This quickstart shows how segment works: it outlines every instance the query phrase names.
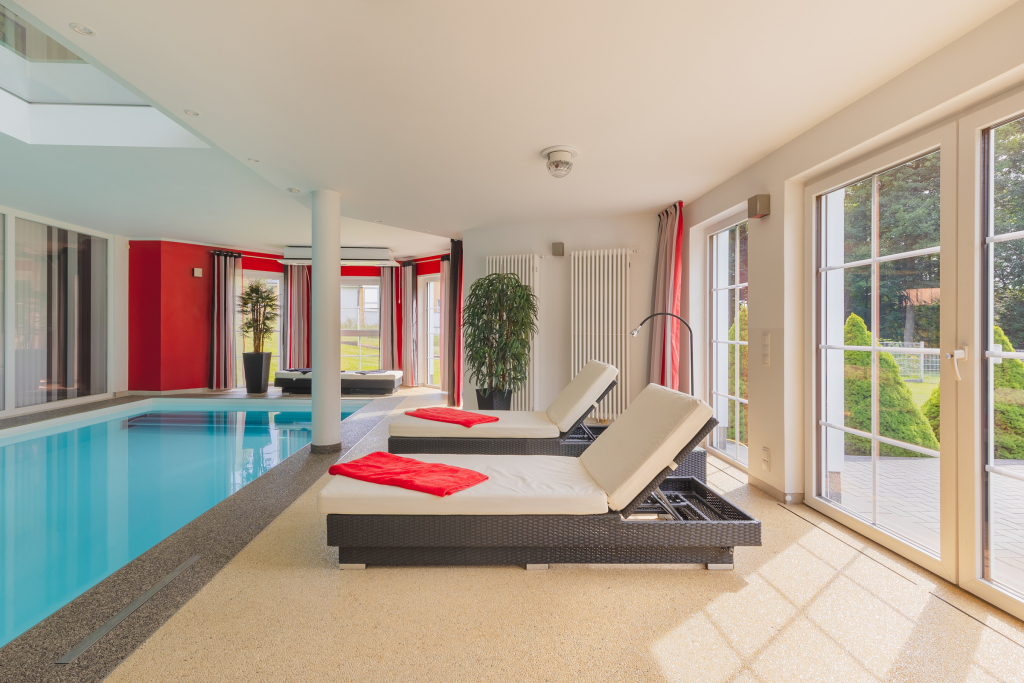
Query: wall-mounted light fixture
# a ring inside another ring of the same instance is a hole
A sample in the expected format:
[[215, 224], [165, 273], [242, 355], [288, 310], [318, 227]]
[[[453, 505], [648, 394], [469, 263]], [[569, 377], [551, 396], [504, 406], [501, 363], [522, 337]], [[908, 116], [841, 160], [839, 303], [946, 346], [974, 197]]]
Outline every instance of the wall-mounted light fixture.
[[760, 194], [748, 198], [748, 219], [755, 218], [761, 218], [770, 214], [770, 194]]

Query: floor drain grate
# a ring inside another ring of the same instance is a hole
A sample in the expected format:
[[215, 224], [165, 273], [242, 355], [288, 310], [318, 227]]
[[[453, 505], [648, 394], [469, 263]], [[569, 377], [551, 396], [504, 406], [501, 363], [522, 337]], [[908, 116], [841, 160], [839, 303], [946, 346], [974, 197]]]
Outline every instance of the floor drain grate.
[[199, 554], [191, 557], [173, 570], [116, 615], [85, 638], [76, 646], [59, 659], [55, 664], [70, 664], [104, 635], [153, 597], [173, 579], [199, 559]]

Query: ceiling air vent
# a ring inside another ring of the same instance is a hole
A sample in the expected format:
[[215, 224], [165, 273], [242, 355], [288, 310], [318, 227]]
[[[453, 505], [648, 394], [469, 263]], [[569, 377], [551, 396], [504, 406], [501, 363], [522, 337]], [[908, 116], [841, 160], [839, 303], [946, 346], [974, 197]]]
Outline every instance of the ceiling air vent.
[[[375, 247], [340, 247], [340, 265], [365, 266], [399, 266], [397, 262], [393, 260], [390, 249]], [[310, 265], [312, 261], [312, 246], [287, 246], [284, 251], [284, 257], [278, 260], [282, 263], [292, 265]]]

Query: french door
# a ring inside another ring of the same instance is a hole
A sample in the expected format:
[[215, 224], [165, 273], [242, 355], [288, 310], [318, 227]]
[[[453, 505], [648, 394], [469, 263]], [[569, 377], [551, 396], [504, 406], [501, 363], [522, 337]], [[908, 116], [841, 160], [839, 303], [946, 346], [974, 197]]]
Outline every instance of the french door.
[[814, 261], [813, 455], [808, 468], [808, 504], [1015, 615], [1024, 618], [1024, 88], [808, 186], [807, 207], [813, 229]]
[[952, 364], [943, 360], [956, 346], [957, 313], [956, 126], [949, 125], [906, 143], [813, 185], [809, 194], [816, 230], [816, 371], [818, 384], [815, 429], [816, 457], [809, 503], [951, 580], [957, 576], [956, 442], [956, 379]]
[[965, 390], [960, 399], [961, 422], [971, 426], [960, 431], [960, 468], [961, 584], [975, 593], [1024, 619], [1024, 352], [1024, 164], [1024, 94], [1017, 94], [965, 116], [960, 122], [961, 172], [960, 249], [964, 256], [965, 288], [961, 295], [961, 322], [968, 353]]

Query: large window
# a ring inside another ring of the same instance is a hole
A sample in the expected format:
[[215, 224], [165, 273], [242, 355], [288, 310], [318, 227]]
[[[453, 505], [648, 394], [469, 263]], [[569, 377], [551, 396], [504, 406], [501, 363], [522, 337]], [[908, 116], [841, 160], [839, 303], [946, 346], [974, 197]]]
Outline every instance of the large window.
[[17, 218], [15, 233], [15, 398], [16, 408], [66, 399], [105, 393], [107, 388], [107, 239]]
[[[279, 273], [245, 270], [242, 277], [243, 289], [255, 280], [261, 280], [275, 291], [277, 295], [279, 317], [276, 328], [264, 342], [264, 352], [271, 352], [271, 362], [269, 374], [269, 381], [272, 386], [277, 372], [281, 367], [281, 357], [280, 332], [283, 321], [283, 303], [282, 298], [283, 274]], [[236, 386], [245, 386], [244, 369], [242, 359], [242, 352], [253, 352], [253, 341], [251, 337], [245, 337], [239, 332], [236, 336]], [[240, 314], [236, 319], [239, 325], [243, 322]]]
[[380, 343], [379, 278], [366, 279], [342, 278], [341, 297], [341, 370], [346, 371], [375, 370], [380, 368]]
[[935, 151], [818, 197], [821, 238], [820, 269], [822, 405], [820, 491], [823, 498], [874, 525], [900, 537], [937, 557], [940, 552], [939, 346], [940, 342], [940, 152]]
[[420, 355], [419, 364], [422, 376], [420, 380], [422, 384], [432, 386], [441, 386], [440, 357], [440, 275], [429, 275], [419, 277], [418, 289], [420, 300], [420, 310], [419, 314], [420, 338], [419, 349]]
[[988, 337], [984, 379], [987, 440], [983, 478], [985, 490], [983, 556], [984, 578], [1024, 596], [1024, 119], [1019, 119], [987, 130], [988, 209], [986, 242], [987, 304], [983, 317], [983, 332]]
[[748, 461], [747, 434], [747, 372], [748, 368], [747, 327], [748, 311], [747, 262], [747, 223], [743, 222], [710, 236], [709, 252], [710, 296], [709, 308], [710, 346], [710, 390], [712, 406], [719, 425], [710, 437], [710, 445], [714, 450], [747, 465]]

